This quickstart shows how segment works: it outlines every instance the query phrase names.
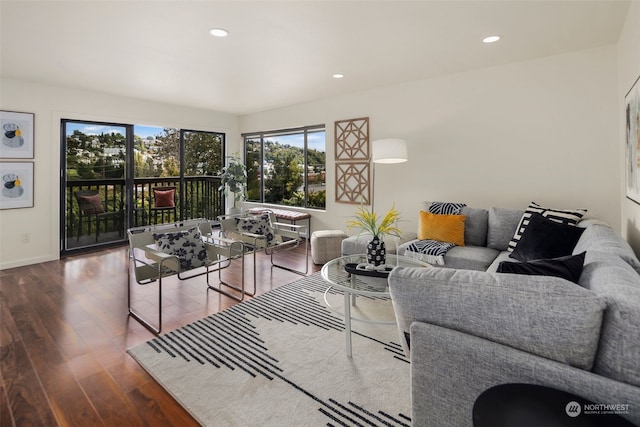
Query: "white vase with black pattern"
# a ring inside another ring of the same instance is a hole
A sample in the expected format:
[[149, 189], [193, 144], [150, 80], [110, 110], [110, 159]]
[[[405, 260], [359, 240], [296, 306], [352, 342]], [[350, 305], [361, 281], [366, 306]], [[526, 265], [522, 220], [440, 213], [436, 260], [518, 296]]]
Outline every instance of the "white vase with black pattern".
[[367, 247], [367, 262], [375, 266], [384, 265], [386, 261], [386, 252], [385, 243], [378, 236], [374, 236], [373, 239], [368, 242]]

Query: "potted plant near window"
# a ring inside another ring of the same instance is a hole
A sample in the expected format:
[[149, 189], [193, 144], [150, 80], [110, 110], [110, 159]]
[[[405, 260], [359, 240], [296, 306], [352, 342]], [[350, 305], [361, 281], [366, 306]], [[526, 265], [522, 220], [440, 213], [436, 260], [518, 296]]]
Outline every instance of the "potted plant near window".
[[370, 211], [360, 206], [353, 218], [347, 222], [348, 229], [355, 227], [360, 229], [364, 232], [370, 233], [372, 237], [367, 246], [367, 262], [376, 266], [384, 266], [386, 259], [386, 249], [383, 239], [386, 234], [401, 237], [401, 231], [394, 225], [399, 218], [399, 213], [393, 205], [380, 222], [375, 212]]
[[229, 211], [230, 214], [236, 214], [241, 212], [241, 209], [237, 206], [237, 202], [244, 200], [246, 188], [247, 176], [246, 167], [237, 154], [231, 156], [227, 156], [228, 161], [227, 166], [223, 168], [223, 172], [221, 176], [221, 185], [218, 190], [223, 192], [226, 197], [231, 193], [233, 193], [233, 206]]

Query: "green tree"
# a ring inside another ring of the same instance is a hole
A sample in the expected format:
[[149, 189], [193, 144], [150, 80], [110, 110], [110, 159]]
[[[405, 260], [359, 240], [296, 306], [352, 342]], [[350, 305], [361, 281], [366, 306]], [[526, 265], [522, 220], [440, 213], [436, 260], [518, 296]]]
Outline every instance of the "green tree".
[[185, 175], [200, 175], [217, 176], [221, 174], [224, 165], [222, 155], [222, 135], [210, 132], [191, 132], [185, 132], [184, 139], [185, 167]]
[[271, 155], [273, 172], [266, 181], [265, 190], [265, 202], [279, 203], [286, 199], [290, 199], [303, 183], [303, 171], [300, 167], [300, 161], [299, 160], [300, 154], [298, 149], [287, 146], [280, 146], [283, 148], [277, 150]]
[[[224, 164], [222, 154], [222, 134], [212, 132], [192, 131], [184, 132], [184, 171], [185, 175], [200, 175], [219, 176], [222, 172]], [[155, 154], [158, 158], [163, 159], [163, 177], [167, 170], [176, 170], [166, 163], [179, 164], [180, 154], [180, 129], [164, 128], [162, 134], [158, 136], [156, 141], [158, 149]]]
[[163, 177], [175, 177], [180, 175], [180, 169], [179, 164], [174, 157], [169, 157], [164, 161], [163, 168], [161, 175]]
[[262, 172], [261, 163], [261, 143], [260, 138], [256, 140], [247, 140], [245, 147], [245, 162], [247, 170], [247, 200], [254, 201], [260, 201], [261, 193], [261, 176]]

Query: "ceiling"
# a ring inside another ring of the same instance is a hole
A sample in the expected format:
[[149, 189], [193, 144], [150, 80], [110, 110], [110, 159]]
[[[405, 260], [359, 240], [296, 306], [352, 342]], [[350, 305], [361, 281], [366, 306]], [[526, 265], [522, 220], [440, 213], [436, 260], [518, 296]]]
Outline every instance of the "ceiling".
[[[0, 73], [2, 77], [78, 88], [243, 115], [394, 84], [617, 43], [630, 1], [545, 0], [461, 1], [267, 1], [118, 1], [112, 0], [54, 1], [0, 0]], [[213, 38], [208, 31], [214, 27], [222, 27], [231, 33], [225, 38]], [[481, 38], [495, 34], [503, 36], [499, 43], [483, 44]], [[331, 78], [336, 73], [345, 74], [343, 79]]]

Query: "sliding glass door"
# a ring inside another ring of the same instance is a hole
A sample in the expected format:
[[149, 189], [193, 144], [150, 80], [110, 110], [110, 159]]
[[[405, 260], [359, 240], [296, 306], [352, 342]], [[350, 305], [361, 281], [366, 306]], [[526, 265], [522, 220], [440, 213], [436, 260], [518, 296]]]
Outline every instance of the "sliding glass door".
[[77, 122], [63, 120], [62, 131], [61, 218], [62, 240], [60, 248], [64, 251], [114, 243], [125, 240], [127, 194], [126, 190], [128, 146], [127, 135], [131, 133], [131, 126], [118, 124]]
[[224, 155], [224, 134], [220, 133], [134, 125], [62, 120], [61, 128], [61, 253], [73, 252], [126, 241], [126, 229], [130, 227], [166, 223], [183, 219], [200, 218], [214, 219], [224, 212], [224, 199], [218, 190]]

